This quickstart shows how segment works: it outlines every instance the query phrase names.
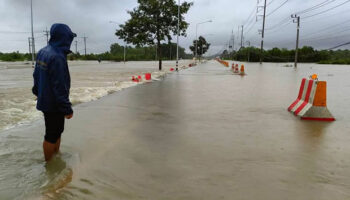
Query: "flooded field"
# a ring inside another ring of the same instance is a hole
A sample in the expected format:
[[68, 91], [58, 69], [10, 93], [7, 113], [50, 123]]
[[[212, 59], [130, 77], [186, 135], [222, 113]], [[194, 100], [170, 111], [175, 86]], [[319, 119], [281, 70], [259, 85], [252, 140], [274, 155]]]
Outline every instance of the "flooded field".
[[[309, 200], [350, 199], [350, 145], [350, 111], [348, 107], [350, 96], [349, 66], [302, 64], [296, 69], [277, 63], [265, 63], [261, 65], [254, 63], [245, 63], [247, 76], [242, 77], [233, 74], [229, 69], [213, 60], [199, 66], [168, 75], [164, 80], [129, 88], [94, 101], [76, 105], [74, 119], [67, 121], [66, 130], [63, 135], [61, 154], [48, 164], [44, 163], [41, 147], [44, 127], [42, 120], [35, 120], [31, 123], [0, 132], [0, 199], [152, 199], [156, 200], [203, 199], [246, 199], [293, 200], [298, 199]], [[328, 82], [328, 108], [337, 121], [331, 123], [325, 122], [302, 121], [286, 111], [288, 106], [296, 99], [302, 78], [317, 73], [320, 79]], [[77, 102], [87, 102], [78, 98], [90, 99], [93, 94], [119, 81], [126, 81], [133, 72], [128, 71], [130, 65], [116, 69], [108, 64], [101, 70], [93, 65], [88, 68], [77, 66], [71, 67], [73, 83], [73, 99]], [[25, 76], [15, 81], [0, 81], [8, 88], [29, 88], [30, 77]], [[135, 71], [141, 70], [142, 66], [149, 66], [149, 63], [138, 62]], [[7, 78], [15, 72], [7, 72]], [[96, 90], [84, 90], [84, 88], [95, 88]], [[18, 99], [17, 93], [11, 94]], [[127, 75], [119, 76], [122, 72]], [[6, 93], [4, 88], [1, 94]]]
[[[137, 85], [131, 81], [131, 77], [135, 75], [141, 75], [148, 72], [152, 73], [155, 80], [168, 72], [170, 67], [174, 67], [175, 62], [164, 62], [165, 72], [159, 72], [158, 71], [157, 62], [128, 62], [127, 64], [121, 63], [105, 62], [99, 63], [96, 61], [74, 61], [69, 64], [70, 68], [72, 81], [71, 100], [74, 105], [80, 103], [92, 101], [122, 89]], [[35, 98], [30, 91], [33, 84], [33, 80], [32, 76], [33, 70], [29, 62], [0, 62], [0, 130], [11, 128], [19, 124], [28, 123], [41, 117], [41, 113], [37, 112], [35, 108]], [[179, 63], [187, 66], [190, 61], [184, 61]]]

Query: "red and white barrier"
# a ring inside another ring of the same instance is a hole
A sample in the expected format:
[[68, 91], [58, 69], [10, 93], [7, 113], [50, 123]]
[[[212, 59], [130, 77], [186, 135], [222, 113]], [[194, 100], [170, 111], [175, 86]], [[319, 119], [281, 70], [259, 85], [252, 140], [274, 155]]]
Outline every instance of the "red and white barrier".
[[235, 66], [234, 73], [238, 73], [237, 74], [239, 73], [239, 68], [237, 63]]
[[300, 116], [300, 117], [304, 115], [306, 111], [312, 107], [314, 95], [316, 90], [316, 81], [314, 80], [308, 80], [304, 78], [302, 81], [300, 88], [298, 97], [296, 101], [289, 106], [288, 111], [290, 111], [294, 113], [295, 115]]
[[302, 80], [297, 99], [288, 107], [288, 111], [292, 112], [295, 115], [301, 117], [301, 119], [308, 120], [334, 121], [334, 118], [328, 110], [326, 106], [326, 81], [320, 81], [309, 79], [304, 78]]

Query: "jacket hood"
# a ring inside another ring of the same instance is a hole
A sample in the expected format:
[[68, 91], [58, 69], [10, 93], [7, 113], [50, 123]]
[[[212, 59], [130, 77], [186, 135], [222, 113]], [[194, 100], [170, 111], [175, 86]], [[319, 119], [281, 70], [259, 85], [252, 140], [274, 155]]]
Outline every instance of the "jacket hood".
[[71, 53], [70, 48], [73, 40], [76, 35], [76, 34], [72, 32], [68, 25], [64, 24], [59, 24], [55, 23], [57, 24], [53, 24], [50, 30], [50, 37], [49, 44], [54, 47], [58, 48], [66, 54]]

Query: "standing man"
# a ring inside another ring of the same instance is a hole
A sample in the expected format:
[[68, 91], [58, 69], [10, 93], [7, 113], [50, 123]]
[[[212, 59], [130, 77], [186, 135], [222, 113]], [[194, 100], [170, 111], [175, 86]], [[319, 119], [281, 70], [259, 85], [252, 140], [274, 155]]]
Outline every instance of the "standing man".
[[38, 52], [34, 73], [33, 75], [34, 79], [34, 85], [32, 89], [33, 94], [37, 96], [37, 109], [43, 112], [45, 120], [45, 124], [46, 130], [43, 145], [44, 156], [46, 161], [49, 161], [53, 155], [58, 153], [60, 148], [61, 136], [64, 130], [64, 123], [65, 119], [71, 119], [73, 115], [72, 105], [69, 99], [70, 83], [70, 76], [67, 61], [67, 54], [71, 53], [70, 47], [74, 37], [76, 36], [66, 24], [53, 24], [50, 30], [50, 37], [49, 44]]

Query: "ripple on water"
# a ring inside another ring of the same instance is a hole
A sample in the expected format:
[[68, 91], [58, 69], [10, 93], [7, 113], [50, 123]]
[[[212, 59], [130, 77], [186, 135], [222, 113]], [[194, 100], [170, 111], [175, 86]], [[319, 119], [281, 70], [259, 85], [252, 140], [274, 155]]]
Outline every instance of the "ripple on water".
[[25, 199], [41, 196], [49, 196], [65, 186], [71, 181], [73, 174], [73, 166], [75, 166], [79, 160], [78, 155], [73, 155], [69, 153], [60, 153], [47, 164], [44, 160], [40, 142], [15, 136], [9, 136], [0, 138], [0, 200]]

